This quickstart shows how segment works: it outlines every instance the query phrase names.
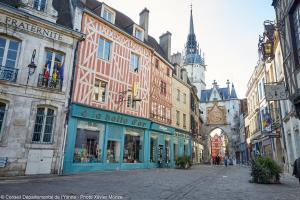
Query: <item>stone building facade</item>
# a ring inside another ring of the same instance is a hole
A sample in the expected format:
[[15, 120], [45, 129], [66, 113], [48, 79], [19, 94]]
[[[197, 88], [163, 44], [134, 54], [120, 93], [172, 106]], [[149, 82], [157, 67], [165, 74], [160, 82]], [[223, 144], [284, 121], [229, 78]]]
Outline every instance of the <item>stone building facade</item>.
[[[68, 18], [68, 13], [61, 13], [58, 4], [62, 3], [56, 0], [42, 1], [31, 1], [3, 1], [0, 5], [0, 106], [0, 155], [2, 165], [0, 169], [0, 175], [46, 174], [59, 172], [64, 144], [65, 130], [64, 122], [66, 117], [75, 51], [78, 42], [84, 35], [71, 29], [71, 25], [64, 21]], [[65, 7], [68, 5], [68, 1], [66, 1]]]

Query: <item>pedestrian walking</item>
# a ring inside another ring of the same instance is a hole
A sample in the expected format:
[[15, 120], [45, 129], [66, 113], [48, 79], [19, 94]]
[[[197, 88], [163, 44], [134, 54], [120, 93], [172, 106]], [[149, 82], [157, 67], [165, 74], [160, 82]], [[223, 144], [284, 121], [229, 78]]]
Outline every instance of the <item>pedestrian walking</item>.
[[299, 185], [300, 183], [300, 156], [299, 158], [295, 160], [294, 165], [293, 171], [293, 175], [295, 175], [295, 177], [299, 179]]
[[227, 167], [228, 163], [228, 159], [227, 156], [225, 156], [224, 161], [225, 166]]
[[220, 162], [220, 158], [219, 155], [217, 155], [216, 159], [216, 163], [218, 166]]

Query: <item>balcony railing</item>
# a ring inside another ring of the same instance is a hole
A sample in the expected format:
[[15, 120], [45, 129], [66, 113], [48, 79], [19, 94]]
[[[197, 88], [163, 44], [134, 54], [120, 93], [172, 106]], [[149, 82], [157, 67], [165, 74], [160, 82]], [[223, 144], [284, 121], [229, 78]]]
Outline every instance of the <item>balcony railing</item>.
[[46, 77], [42, 74], [39, 74], [38, 81], [38, 82], [37, 86], [43, 88], [53, 90], [57, 90], [61, 91], [62, 85], [62, 83], [59, 78], [53, 78], [53, 76]]
[[0, 66], [0, 80], [3, 80], [12, 82], [16, 82], [18, 71], [18, 69], [14, 68], [10, 68], [2, 66]]

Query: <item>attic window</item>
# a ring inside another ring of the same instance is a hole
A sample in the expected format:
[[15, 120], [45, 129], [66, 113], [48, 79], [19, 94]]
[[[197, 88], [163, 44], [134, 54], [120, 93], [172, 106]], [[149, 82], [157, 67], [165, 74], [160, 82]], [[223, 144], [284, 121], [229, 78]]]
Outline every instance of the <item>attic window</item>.
[[101, 17], [105, 19], [107, 21], [113, 24], [115, 23], [115, 12], [107, 6], [103, 4], [103, 5], [101, 13]]
[[46, 0], [34, 0], [33, 5], [33, 9], [40, 11], [45, 11], [46, 5]]
[[134, 25], [133, 29], [133, 33], [134, 37], [142, 41], [143, 41], [144, 38], [144, 34], [143, 29], [140, 28], [136, 25]]

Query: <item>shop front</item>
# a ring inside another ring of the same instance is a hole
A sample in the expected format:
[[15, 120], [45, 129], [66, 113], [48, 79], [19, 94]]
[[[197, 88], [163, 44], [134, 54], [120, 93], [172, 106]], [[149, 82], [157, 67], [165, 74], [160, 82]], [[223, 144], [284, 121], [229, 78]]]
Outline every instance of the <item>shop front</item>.
[[149, 120], [132, 116], [122, 114], [74, 104], [71, 108], [71, 114], [69, 120], [68, 132], [66, 140], [66, 146], [64, 158], [64, 173], [68, 173], [85, 171], [106, 170], [127, 169], [148, 168], [149, 153], [148, 148], [149, 150], [149, 130], [151, 122]]
[[202, 154], [203, 156], [203, 148], [202, 144], [198, 143], [197, 141], [193, 141], [192, 150], [192, 160], [193, 164], [199, 164], [201, 163], [203, 159]]
[[192, 139], [188, 132], [185, 132], [177, 129], [175, 130], [174, 139], [174, 155], [177, 155], [173, 157], [175, 161], [178, 157], [185, 156], [189, 156], [192, 160]]
[[175, 166], [174, 155], [174, 150], [172, 146], [174, 142], [174, 128], [159, 124], [153, 122], [151, 125], [150, 131], [149, 142], [149, 157], [150, 155], [149, 164], [149, 168], [160, 167], [173, 167]]

